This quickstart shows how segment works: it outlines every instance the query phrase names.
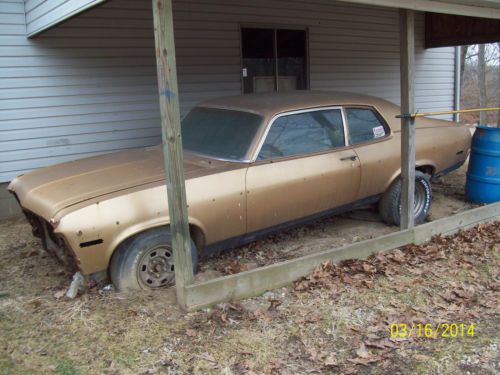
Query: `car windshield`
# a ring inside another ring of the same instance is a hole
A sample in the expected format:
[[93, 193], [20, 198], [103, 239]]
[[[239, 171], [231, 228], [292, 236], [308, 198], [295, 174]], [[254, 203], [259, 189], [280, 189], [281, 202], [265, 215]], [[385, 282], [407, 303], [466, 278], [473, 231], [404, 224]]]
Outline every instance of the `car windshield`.
[[262, 121], [262, 117], [256, 114], [242, 111], [197, 107], [190, 111], [186, 117], [182, 120], [182, 132], [183, 146], [185, 150], [205, 155], [216, 158], [240, 161], [244, 159]]

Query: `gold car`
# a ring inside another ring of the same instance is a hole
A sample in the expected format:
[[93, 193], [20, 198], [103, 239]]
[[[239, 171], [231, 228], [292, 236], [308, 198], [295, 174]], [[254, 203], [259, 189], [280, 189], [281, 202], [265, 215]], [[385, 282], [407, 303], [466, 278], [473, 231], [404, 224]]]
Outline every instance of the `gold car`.
[[[211, 100], [193, 108], [182, 121], [186, 186], [193, 255], [193, 263], [196, 267], [198, 253], [238, 246], [280, 229], [369, 204], [378, 203], [382, 218], [389, 224], [399, 224], [400, 204], [400, 122], [395, 116], [400, 113], [399, 107], [384, 100], [367, 96], [332, 92], [300, 91], [291, 93], [248, 95]], [[150, 147], [82, 159], [40, 169], [18, 177], [11, 182], [9, 189], [17, 198], [33, 228], [34, 234], [41, 237], [45, 248], [67, 262], [72, 262], [86, 275], [107, 270], [117, 289], [156, 288], [173, 283], [174, 266], [168, 228], [169, 220], [161, 147]], [[421, 118], [417, 122], [417, 162], [415, 204], [415, 219], [418, 224], [426, 218], [431, 200], [430, 178], [458, 168], [469, 155], [470, 133], [466, 127], [446, 121]]]

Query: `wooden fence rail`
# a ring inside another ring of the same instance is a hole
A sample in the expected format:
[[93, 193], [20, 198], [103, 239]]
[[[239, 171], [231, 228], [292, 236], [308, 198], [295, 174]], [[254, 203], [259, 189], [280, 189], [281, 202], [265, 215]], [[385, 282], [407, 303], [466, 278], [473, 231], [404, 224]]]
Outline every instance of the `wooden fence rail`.
[[418, 244], [428, 241], [433, 235], [440, 234], [448, 235], [484, 222], [500, 220], [500, 202], [463, 212], [450, 217], [427, 223], [416, 227], [338, 248], [331, 249], [317, 253], [244, 272], [184, 286], [184, 295], [187, 309], [191, 311], [223, 302], [241, 299], [259, 295], [269, 290], [287, 285], [308, 274], [316, 267], [326, 261], [338, 262], [348, 259], [364, 259], [376, 252], [387, 251], [412, 243]]

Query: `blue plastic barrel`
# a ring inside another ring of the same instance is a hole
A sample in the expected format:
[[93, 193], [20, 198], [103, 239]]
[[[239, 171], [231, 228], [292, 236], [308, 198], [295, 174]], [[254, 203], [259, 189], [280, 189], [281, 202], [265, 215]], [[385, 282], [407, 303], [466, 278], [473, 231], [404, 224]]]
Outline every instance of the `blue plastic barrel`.
[[491, 203], [500, 201], [500, 128], [495, 128], [483, 126], [478, 126], [472, 140], [472, 147], [467, 175], [466, 190], [466, 197], [471, 201], [478, 203]]

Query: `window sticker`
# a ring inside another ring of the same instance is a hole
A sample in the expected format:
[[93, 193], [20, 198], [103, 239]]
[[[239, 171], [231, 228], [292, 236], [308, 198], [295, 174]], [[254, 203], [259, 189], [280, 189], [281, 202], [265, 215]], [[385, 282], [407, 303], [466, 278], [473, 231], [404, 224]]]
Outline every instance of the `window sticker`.
[[378, 126], [371, 129], [373, 130], [374, 138], [378, 138], [383, 137], [386, 135], [385, 132], [385, 130], [383, 126]]

